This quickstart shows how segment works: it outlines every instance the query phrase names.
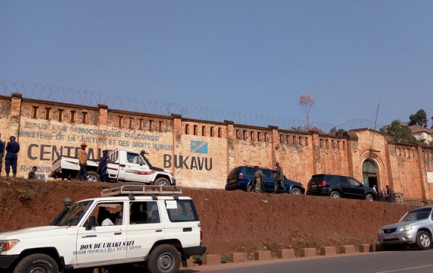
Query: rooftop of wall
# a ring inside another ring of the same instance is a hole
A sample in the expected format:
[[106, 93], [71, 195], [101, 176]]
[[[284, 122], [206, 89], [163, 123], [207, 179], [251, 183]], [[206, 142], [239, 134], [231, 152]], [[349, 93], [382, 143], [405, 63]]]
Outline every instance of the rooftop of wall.
[[245, 128], [255, 130], [269, 131], [273, 129], [271, 127], [267, 127], [251, 125], [241, 124], [237, 124], [233, 123], [235, 129], [236, 128]]
[[41, 105], [45, 105], [62, 107], [77, 108], [82, 109], [86, 109], [96, 111], [98, 111], [99, 108], [98, 107], [86, 106], [76, 104], [62, 103], [58, 102], [42, 101], [44, 100], [30, 99], [26, 98], [21, 100], [24, 103], [36, 103]]
[[357, 129], [354, 129], [349, 131], [355, 132], [359, 132], [370, 131], [370, 132], [378, 134], [384, 137], [388, 143], [400, 144], [398, 143], [394, 143], [394, 142], [391, 136], [385, 134], [379, 131], [367, 128], [361, 128]]
[[[216, 124], [224, 126], [227, 124], [224, 122], [212, 121], [196, 119], [188, 118], [184, 118], [180, 116], [181, 117], [177, 117], [177, 118], [181, 118], [182, 120], [182, 122], [186, 122], [203, 123], [209, 123]], [[172, 116], [173, 118], [173, 113]]]
[[360, 128], [356, 129], [348, 130], [350, 131], [357, 132], [368, 131], [379, 134], [384, 135], [386, 135], [381, 132], [376, 130], [374, 130], [370, 128]]
[[11, 98], [11, 96], [0, 95], [0, 99], [10, 100]]
[[134, 115], [151, 117], [155, 118], [164, 119], [173, 119], [173, 117], [171, 116], [154, 114], [142, 112], [138, 112], [125, 110], [113, 109], [109, 109], [108, 107], [108, 112], [111, 113], [121, 114], [130, 115]]

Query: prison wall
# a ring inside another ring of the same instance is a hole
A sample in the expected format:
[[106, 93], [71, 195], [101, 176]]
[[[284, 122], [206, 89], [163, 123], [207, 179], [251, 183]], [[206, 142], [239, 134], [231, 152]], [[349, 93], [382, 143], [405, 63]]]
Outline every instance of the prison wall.
[[97, 161], [105, 149], [124, 148], [139, 151], [144, 149], [149, 153], [148, 157], [153, 165], [171, 170], [179, 185], [192, 187], [215, 188], [224, 188], [227, 175], [232, 168], [241, 165], [257, 165], [273, 169], [278, 161], [288, 178], [301, 182], [305, 188], [312, 174], [328, 173], [352, 176], [360, 181], [363, 181], [363, 162], [370, 159], [378, 168], [378, 185], [383, 190], [389, 184], [395, 192], [403, 193], [405, 198], [414, 199], [433, 199], [432, 189], [433, 159], [432, 149], [394, 143], [385, 136], [373, 130], [363, 129], [350, 131], [344, 136], [335, 136], [316, 131], [298, 131], [284, 130], [272, 125], [265, 127], [237, 124], [229, 120], [218, 122], [185, 118], [178, 114], [172, 114], [168, 116], [114, 109], [110, 109], [108, 105], [87, 106], [24, 98], [18, 93], [14, 93], [10, 96], [0, 96], [0, 126], [1, 140], [6, 143], [11, 135], [16, 136], [21, 148], [18, 159], [18, 176], [25, 177], [32, 166], [38, 166], [37, 176], [42, 179], [47, 179], [51, 169], [52, 162], [61, 156], [76, 157], [80, 143], [87, 142], [89, 159]]

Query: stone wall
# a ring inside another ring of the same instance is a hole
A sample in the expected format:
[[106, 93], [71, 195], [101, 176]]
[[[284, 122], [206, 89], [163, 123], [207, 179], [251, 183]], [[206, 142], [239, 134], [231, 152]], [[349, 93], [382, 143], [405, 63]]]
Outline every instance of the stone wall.
[[38, 166], [37, 175], [43, 179], [47, 178], [53, 161], [62, 155], [76, 157], [80, 142], [87, 142], [90, 159], [98, 159], [103, 149], [125, 148], [138, 151], [145, 149], [152, 164], [172, 171], [180, 185], [193, 187], [224, 188], [228, 171], [239, 165], [257, 165], [272, 168], [279, 162], [288, 178], [302, 182], [306, 188], [311, 175], [321, 173], [339, 174], [352, 176], [360, 181], [363, 180], [363, 163], [367, 160], [372, 161], [377, 168], [377, 177], [379, 189], [384, 191], [385, 185], [390, 185], [393, 190], [412, 200], [433, 200], [433, 183], [428, 183], [428, 173], [433, 173], [433, 149], [418, 146], [397, 144], [378, 132], [367, 129], [350, 130], [344, 137], [321, 134], [313, 131], [305, 132], [282, 130], [274, 126], [262, 127], [241, 125], [230, 121], [215, 122], [200, 120], [186, 119], [176, 114], [165, 116], [111, 109], [106, 105], [100, 104], [95, 107], [22, 98], [20, 93], [15, 93], [10, 96], [0, 96], [0, 130], [2, 141], [6, 142], [11, 135], [17, 136], [21, 149], [18, 162], [19, 176], [25, 176], [32, 165]]

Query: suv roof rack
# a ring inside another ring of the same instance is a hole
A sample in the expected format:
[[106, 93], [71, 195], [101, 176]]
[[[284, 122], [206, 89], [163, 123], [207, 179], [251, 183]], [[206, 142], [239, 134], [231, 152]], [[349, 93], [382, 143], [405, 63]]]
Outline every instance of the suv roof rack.
[[155, 196], [158, 195], [175, 195], [182, 194], [182, 188], [179, 186], [166, 186], [144, 185], [123, 185], [125, 186], [115, 187], [111, 188], [102, 190], [101, 195], [102, 197], [119, 196], [124, 196], [145, 195]]

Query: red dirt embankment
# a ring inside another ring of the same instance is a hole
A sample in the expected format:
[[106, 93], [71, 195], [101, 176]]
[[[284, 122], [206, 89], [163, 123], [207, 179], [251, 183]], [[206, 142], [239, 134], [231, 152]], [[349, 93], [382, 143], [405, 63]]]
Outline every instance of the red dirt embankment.
[[[221, 254], [237, 251], [247, 252], [266, 249], [275, 251], [280, 248], [293, 248], [297, 250], [303, 247], [338, 246], [349, 244], [376, 243], [377, 230], [380, 226], [397, 221], [411, 206], [407, 205], [359, 200], [333, 199], [325, 197], [297, 196], [286, 194], [260, 194], [237, 191], [231, 191], [187, 188], [183, 190], [185, 195], [191, 196], [194, 200], [202, 224], [203, 238], [204, 245], [208, 246], [208, 252]], [[47, 182], [22, 180], [14, 181], [7, 185], [0, 177], [0, 232], [32, 226], [44, 225], [50, 222], [63, 208], [63, 199], [68, 196], [74, 201], [86, 198], [100, 196], [100, 192], [104, 188], [115, 186], [115, 184], [68, 181]]]

